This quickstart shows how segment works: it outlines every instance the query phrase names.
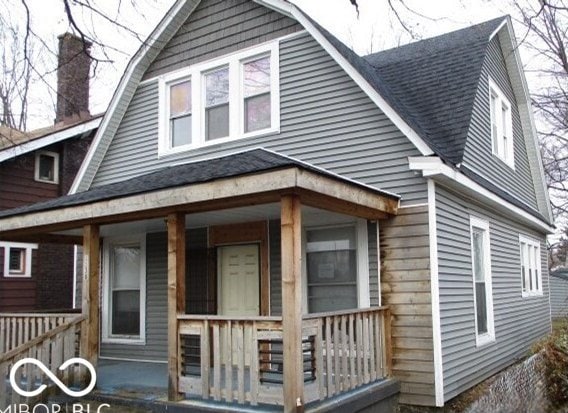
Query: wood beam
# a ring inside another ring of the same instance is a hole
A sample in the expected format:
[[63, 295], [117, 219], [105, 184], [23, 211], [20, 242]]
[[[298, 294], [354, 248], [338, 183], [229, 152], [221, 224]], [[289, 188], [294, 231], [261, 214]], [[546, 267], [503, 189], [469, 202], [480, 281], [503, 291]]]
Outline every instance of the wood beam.
[[284, 380], [283, 388], [284, 394], [284, 412], [301, 412], [304, 408], [304, 394], [301, 332], [302, 326], [301, 243], [301, 207], [300, 198], [296, 195], [283, 195], [281, 199], [281, 260], [282, 282], [282, 301]]
[[81, 357], [87, 360], [96, 367], [99, 350], [99, 317], [100, 311], [99, 307], [100, 299], [99, 295], [100, 251], [100, 244], [99, 227], [96, 225], [86, 225], [83, 231], [83, 272], [82, 295], [82, 314], [87, 318], [81, 331]]
[[17, 236], [13, 236], [8, 239], [5, 237], [0, 237], [0, 241], [29, 243], [46, 244], [78, 245], [83, 245], [83, 237], [81, 236], [70, 235], [54, 234], [34, 234], [36, 235]]
[[181, 358], [179, 352], [179, 341], [177, 316], [185, 313], [185, 263], [186, 259], [185, 218], [185, 214], [181, 213], [173, 213], [167, 216], [168, 242], [168, 397], [170, 401], [176, 401], [180, 399], [181, 395], [179, 391], [179, 374], [181, 370]]

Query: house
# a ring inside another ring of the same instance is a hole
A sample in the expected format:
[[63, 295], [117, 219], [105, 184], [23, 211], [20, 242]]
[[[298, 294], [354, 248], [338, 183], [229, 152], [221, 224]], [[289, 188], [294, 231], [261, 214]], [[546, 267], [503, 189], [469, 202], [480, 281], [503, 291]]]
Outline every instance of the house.
[[559, 268], [550, 272], [550, 294], [551, 316], [553, 318], [562, 318], [568, 316], [568, 271], [564, 268]]
[[[102, 116], [91, 116], [88, 111], [89, 77], [90, 59], [85, 53], [76, 53], [82, 50], [83, 44], [78, 38], [68, 34], [60, 37], [59, 56], [57, 113], [54, 125], [29, 132], [23, 132], [0, 126], [0, 210], [5, 210], [62, 196], [68, 193], [99, 124]], [[71, 245], [60, 245], [34, 242], [0, 242], [0, 311], [65, 310], [74, 308], [75, 247]]]
[[[167, 384], [168, 400], [196, 406], [217, 405], [229, 410], [258, 405], [283, 406], [285, 412], [342, 406], [354, 411], [388, 405], [398, 393], [400, 403], [438, 407], [524, 356], [534, 341], [550, 331], [549, 282], [545, 241], [553, 226], [527, 88], [509, 18], [505, 17], [391, 50], [359, 57], [293, 4], [282, 0], [177, 1], [129, 64], [68, 197], [0, 213], [0, 238], [14, 240], [34, 234], [83, 237], [84, 263], [81, 355], [99, 366], [100, 381], [105, 363], [154, 363], [151, 371]], [[126, 375], [130, 369], [123, 367], [114, 371]]]

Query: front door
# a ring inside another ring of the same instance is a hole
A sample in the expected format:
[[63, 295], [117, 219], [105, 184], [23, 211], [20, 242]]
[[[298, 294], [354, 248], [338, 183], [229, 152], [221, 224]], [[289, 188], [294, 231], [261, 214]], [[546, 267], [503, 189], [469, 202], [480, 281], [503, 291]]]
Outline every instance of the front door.
[[218, 303], [219, 303], [219, 315], [230, 316], [259, 316], [259, 246], [255, 244], [242, 245], [224, 246], [218, 248], [219, 266], [219, 287], [220, 291]]
[[[219, 294], [218, 314], [229, 317], [258, 316], [260, 308], [259, 297], [260, 288], [259, 283], [259, 246], [255, 244], [224, 246], [218, 248]], [[222, 363], [227, 363], [227, 347], [231, 347], [231, 364], [237, 364], [238, 358], [243, 356], [241, 347], [236, 343], [236, 337], [234, 327], [228, 332], [226, 327], [221, 333], [221, 357]], [[245, 365], [250, 365], [250, 344], [252, 339], [250, 331], [246, 330], [244, 340], [245, 344], [244, 349]], [[228, 335], [231, 339], [227, 340]]]

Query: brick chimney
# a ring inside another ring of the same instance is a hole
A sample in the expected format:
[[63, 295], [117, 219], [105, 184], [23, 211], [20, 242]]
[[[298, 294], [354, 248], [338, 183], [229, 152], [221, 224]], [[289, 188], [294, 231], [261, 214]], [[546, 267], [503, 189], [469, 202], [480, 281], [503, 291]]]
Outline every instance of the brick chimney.
[[56, 114], [55, 123], [63, 122], [64, 124], [73, 122], [90, 117], [89, 106], [89, 76], [91, 59], [86, 52], [90, 50], [91, 42], [84, 45], [82, 39], [71, 33], [66, 33], [59, 36], [59, 45], [57, 79], [57, 93]]

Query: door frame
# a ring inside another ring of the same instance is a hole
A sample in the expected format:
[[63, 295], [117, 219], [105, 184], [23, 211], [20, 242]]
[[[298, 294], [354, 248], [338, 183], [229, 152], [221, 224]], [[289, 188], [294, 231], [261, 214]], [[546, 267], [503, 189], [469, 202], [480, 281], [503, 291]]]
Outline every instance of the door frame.
[[[267, 220], [252, 222], [224, 225], [213, 226], [209, 227], [209, 238], [208, 243], [210, 248], [215, 248], [221, 246], [225, 246], [243, 244], [259, 244], [259, 249], [260, 298], [260, 316], [270, 316], [270, 281], [269, 258], [269, 247], [268, 224]], [[216, 290], [218, 293], [219, 287], [218, 268], [216, 272]], [[218, 310], [218, 302], [216, 307]]]

